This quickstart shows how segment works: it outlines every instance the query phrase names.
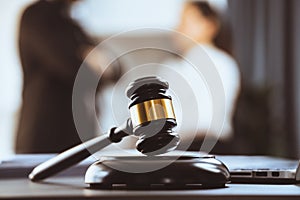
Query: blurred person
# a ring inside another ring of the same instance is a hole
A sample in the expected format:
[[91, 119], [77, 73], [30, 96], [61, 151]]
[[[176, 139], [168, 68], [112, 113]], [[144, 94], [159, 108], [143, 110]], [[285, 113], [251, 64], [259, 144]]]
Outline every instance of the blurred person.
[[[184, 94], [185, 90], [178, 91], [182, 94], [181, 103], [189, 107], [183, 112], [187, 112], [190, 117], [197, 117], [199, 122], [196, 128], [196, 134], [192, 134], [196, 125], [191, 122], [192, 120], [186, 122], [181, 125], [180, 133], [182, 148], [192, 141], [189, 150], [199, 151], [206, 135], [208, 136], [208, 140], [214, 140], [219, 139], [212, 152], [213, 153], [222, 153], [231, 152], [230, 140], [232, 139], [233, 135], [232, 120], [235, 109], [235, 105], [240, 88], [240, 75], [236, 61], [227, 53], [221, 49], [217, 47], [215, 41], [220, 29], [220, 19], [216, 11], [205, 1], [187, 1], [183, 9], [179, 25], [178, 24], [177, 31], [186, 37], [175, 37], [175, 44], [183, 58], [190, 60], [196, 60], [197, 62], [193, 64], [200, 68], [208, 63], [201, 62], [201, 53], [203, 50], [213, 63], [220, 77], [224, 88], [225, 96], [225, 115], [222, 133], [218, 133], [217, 127], [211, 126], [212, 115], [217, 114], [220, 118], [224, 114], [217, 111], [213, 114], [213, 109], [216, 109], [212, 103], [208, 89], [205, 83], [197, 74], [193, 67], [181, 58], [167, 61], [165, 64], [183, 76], [192, 88], [197, 98], [198, 110], [197, 114], [195, 106], [191, 104], [190, 97]], [[178, 88], [182, 87], [180, 82], [171, 77], [168, 72], [162, 69], [160, 73], [170, 82], [170, 86], [174, 88]], [[175, 111], [179, 110], [175, 105]]]
[[[82, 95], [81, 119], [84, 120], [86, 133], [82, 138], [79, 137], [73, 120], [72, 109], [72, 92], [75, 79], [77, 73], [86, 56], [96, 44], [70, 16], [70, 9], [75, 0], [40, 0], [28, 7], [24, 12], [20, 23], [19, 42], [19, 49], [23, 72], [24, 79], [23, 88], [23, 101], [16, 141], [16, 153], [49, 153], [60, 152], [69, 148], [81, 142], [81, 139], [88, 139], [96, 135], [97, 131], [97, 122], [93, 120], [94, 105], [87, 105], [86, 100], [96, 97], [87, 85], [93, 80], [97, 80], [98, 76], [103, 70], [99, 64], [102, 54], [98, 54], [87, 61], [88, 68], [85, 71], [87, 79], [81, 89]], [[101, 81], [110, 80], [116, 80], [120, 74], [119, 69], [115, 71], [111, 71], [102, 76]]]

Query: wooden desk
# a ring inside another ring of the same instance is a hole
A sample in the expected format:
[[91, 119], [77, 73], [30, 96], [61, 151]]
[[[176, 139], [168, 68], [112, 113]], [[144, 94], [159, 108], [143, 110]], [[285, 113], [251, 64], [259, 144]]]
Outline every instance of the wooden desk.
[[57, 178], [52, 178], [42, 183], [34, 183], [25, 178], [11, 179], [4, 179], [0, 180], [0, 199], [102, 199], [100, 200], [108, 199], [112, 200], [113, 199], [142, 199], [144, 200], [153, 199], [157, 200], [162, 199], [168, 199], [177, 200], [182, 199], [186, 200], [193, 199], [201, 200], [202, 199], [211, 200], [252, 199], [261, 199], [265, 200], [272, 199], [300, 199], [300, 185], [268, 185], [246, 184], [227, 184], [227, 188], [216, 189], [188, 190], [151, 191], [137, 191], [115, 190], [94, 190], [88, 189], [88, 185], [84, 184], [83, 177], [55, 177]]

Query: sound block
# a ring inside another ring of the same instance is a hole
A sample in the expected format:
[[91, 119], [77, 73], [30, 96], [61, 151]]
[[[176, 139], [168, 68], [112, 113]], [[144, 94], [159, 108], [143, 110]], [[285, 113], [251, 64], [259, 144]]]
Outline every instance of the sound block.
[[97, 189], [179, 189], [208, 188], [216, 188], [225, 187], [225, 185], [228, 181], [230, 176], [229, 172], [226, 166], [220, 161], [211, 156], [200, 157], [194, 156], [183, 156], [179, 157], [173, 156], [155, 156], [151, 157], [147, 156], [121, 156], [117, 157], [105, 157], [90, 166], [87, 171], [85, 177], [85, 183], [89, 184], [90, 188]]

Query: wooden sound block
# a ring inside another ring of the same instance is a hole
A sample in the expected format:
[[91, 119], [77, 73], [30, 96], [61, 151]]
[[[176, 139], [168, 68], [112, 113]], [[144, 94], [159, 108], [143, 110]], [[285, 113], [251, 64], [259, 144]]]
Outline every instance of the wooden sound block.
[[90, 185], [90, 188], [97, 189], [167, 189], [173, 189], [214, 188], [225, 187], [225, 185], [228, 181], [230, 176], [229, 172], [226, 166], [220, 161], [211, 156], [204, 157], [190, 156], [183, 156], [179, 157], [173, 156], [155, 156], [151, 157], [143, 156], [119, 156], [115, 157], [105, 157], [91, 165], [88, 169], [85, 176], [85, 182]]

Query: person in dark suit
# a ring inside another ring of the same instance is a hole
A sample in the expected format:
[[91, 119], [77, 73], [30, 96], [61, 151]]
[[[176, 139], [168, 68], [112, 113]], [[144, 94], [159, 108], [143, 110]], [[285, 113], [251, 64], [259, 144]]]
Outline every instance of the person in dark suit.
[[[23, 69], [24, 78], [23, 95], [23, 102], [18, 130], [16, 140], [16, 153], [49, 153], [60, 152], [69, 148], [81, 142], [81, 138], [78, 135], [74, 124], [72, 112], [72, 93], [74, 81], [77, 73], [89, 49], [94, 48], [94, 43], [76, 23], [71, 19], [69, 14], [70, 6], [74, 1], [70, 0], [42, 0], [33, 4], [26, 9], [23, 14], [20, 25], [19, 44], [20, 56]], [[87, 132], [85, 136], [86, 139], [93, 137], [97, 131], [97, 122], [93, 121], [89, 113], [84, 110], [82, 118], [86, 121]], [[97, 80], [97, 74], [91, 67], [86, 70], [90, 78]], [[95, 94], [91, 94], [88, 88], [84, 88], [84, 94], [90, 98], [95, 98]]]

